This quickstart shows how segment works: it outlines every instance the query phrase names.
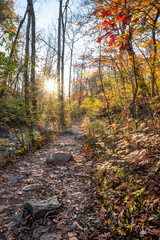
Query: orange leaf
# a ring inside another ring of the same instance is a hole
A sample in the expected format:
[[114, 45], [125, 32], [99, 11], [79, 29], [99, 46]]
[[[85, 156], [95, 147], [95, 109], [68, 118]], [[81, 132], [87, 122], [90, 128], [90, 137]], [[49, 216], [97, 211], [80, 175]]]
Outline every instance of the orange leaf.
[[126, 207], [128, 207], [128, 208], [132, 206], [133, 204], [133, 200], [131, 200], [131, 201], [127, 203]]
[[115, 205], [114, 204], [114, 209], [118, 209], [119, 208]]
[[104, 224], [105, 223], [106, 224], [110, 224], [110, 221], [105, 220]]

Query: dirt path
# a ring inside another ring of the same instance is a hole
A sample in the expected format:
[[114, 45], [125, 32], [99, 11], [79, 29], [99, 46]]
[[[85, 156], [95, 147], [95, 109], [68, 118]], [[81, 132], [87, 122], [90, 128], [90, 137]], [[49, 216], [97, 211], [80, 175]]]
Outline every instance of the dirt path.
[[[65, 134], [57, 134], [55, 141], [50, 143], [41, 150], [27, 156], [23, 159], [15, 164], [0, 172], [0, 228], [0, 239], [3, 240], [17, 240], [21, 239], [26, 240], [38, 239], [43, 240], [61, 240], [59, 239], [67, 240], [104, 239], [96, 229], [98, 224], [93, 209], [96, 203], [95, 192], [90, 176], [92, 169], [92, 162], [85, 155], [82, 149], [83, 145], [82, 141], [77, 138], [77, 135], [84, 133], [81, 126], [82, 120], [72, 126]], [[30, 217], [17, 222], [15, 219], [16, 214], [23, 209], [23, 205], [26, 200], [37, 199], [45, 199], [53, 196], [57, 196], [62, 206], [57, 214], [47, 217], [47, 219], [34, 220]], [[66, 166], [48, 166], [45, 162], [50, 155], [57, 152], [62, 152], [71, 153], [74, 157], [74, 161], [69, 162]], [[26, 192], [21, 189], [26, 186], [34, 183], [38, 183], [44, 186], [42, 189]]]

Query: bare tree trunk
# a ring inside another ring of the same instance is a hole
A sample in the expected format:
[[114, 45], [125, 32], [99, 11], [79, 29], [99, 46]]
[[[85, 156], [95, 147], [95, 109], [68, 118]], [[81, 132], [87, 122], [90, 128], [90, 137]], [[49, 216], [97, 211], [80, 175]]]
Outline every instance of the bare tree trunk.
[[[152, 36], [153, 44], [153, 49], [154, 53], [153, 57], [152, 70], [153, 74], [152, 72], [152, 96], [155, 96], [155, 92], [156, 78], [156, 67], [157, 51], [156, 35], [156, 24], [160, 14], [160, 10], [157, 10], [157, 13], [155, 18], [153, 22]], [[158, 93], [158, 88], [157, 90], [157, 95]]]
[[62, 56], [60, 57], [62, 57], [61, 61], [62, 59], [61, 66], [61, 114], [60, 118], [61, 120], [61, 124], [62, 130], [65, 126], [65, 122], [64, 109], [64, 65], [65, 49], [65, 41], [66, 33], [67, 17], [67, 12], [68, 8], [69, 0], [67, 0], [65, 6], [64, 12], [63, 15], [61, 10], [61, 14], [62, 30]]
[[35, 57], [36, 53], [35, 46], [36, 41], [35, 36], [35, 15], [33, 6], [33, 2], [32, 0], [28, 0], [30, 1], [31, 9], [30, 9], [32, 21], [32, 30], [31, 28], [32, 33], [31, 50], [31, 84], [32, 100], [33, 112], [36, 118], [37, 104], [37, 95], [36, 97], [37, 93], [36, 88], [37, 88], [36, 84], [35, 75]]
[[108, 119], [109, 124], [111, 125], [111, 121], [109, 109], [109, 102], [107, 97], [105, 91], [103, 83], [102, 75], [101, 66], [101, 46], [100, 44], [99, 55], [99, 78], [101, 82], [101, 86], [103, 94], [105, 98], [107, 105]]
[[25, 91], [25, 98], [26, 112], [26, 116], [28, 117], [30, 116], [29, 101], [30, 97], [29, 94], [30, 96], [29, 87], [29, 74], [28, 72], [29, 68], [28, 64], [29, 66], [29, 43], [30, 39], [29, 37], [30, 33], [31, 19], [30, 12], [28, 12], [28, 17], [26, 33], [26, 38], [25, 55], [24, 71], [24, 75]]
[[59, 12], [58, 27], [58, 54], [57, 58], [58, 56], [57, 67], [57, 79], [58, 95], [58, 99], [60, 99], [60, 77], [61, 61], [61, 24], [62, 18], [61, 20], [62, 12], [62, 1], [64, 0], [60, 0], [59, 7]]
[[30, 141], [29, 141], [33, 146], [34, 141], [33, 128], [31, 119], [30, 102], [30, 91], [29, 74], [29, 50], [30, 36], [31, 18], [29, 2], [29, 0], [28, 1], [28, 10], [29, 8], [28, 15], [28, 19], [26, 33], [26, 40], [25, 55], [24, 72], [25, 90], [25, 97], [26, 113], [27, 121], [29, 132]]
[[70, 102], [71, 94], [71, 86], [72, 72], [72, 67], [73, 55], [74, 41], [74, 37], [72, 40], [71, 52], [70, 63], [69, 76], [69, 100]]

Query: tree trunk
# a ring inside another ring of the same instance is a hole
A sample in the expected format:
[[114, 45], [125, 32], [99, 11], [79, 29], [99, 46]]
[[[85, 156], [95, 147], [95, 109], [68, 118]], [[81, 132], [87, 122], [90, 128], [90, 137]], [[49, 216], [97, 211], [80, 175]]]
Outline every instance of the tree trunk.
[[[25, 97], [26, 113], [27, 121], [29, 132], [29, 137], [30, 139], [29, 144], [30, 142], [33, 146], [34, 140], [33, 129], [31, 117], [30, 104], [30, 90], [29, 75], [28, 70], [29, 72], [29, 51], [30, 35], [31, 19], [31, 15], [29, 10], [28, 13], [28, 19], [26, 33], [26, 40], [25, 55], [24, 72], [25, 90]], [[29, 6], [29, 1], [28, 3], [28, 8]]]
[[62, 1], [64, 0], [60, 0], [59, 7], [59, 12], [58, 27], [58, 54], [57, 58], [58, 56], [57, 67], [57, 80], [58, 94], [58, 98], [60, 101], [60, 77], [61, 61], [61, 24], [62, 8]]
[[70, 63], [69, 76], [69, 100], [70, 102], [71, 94], [71, 85], [72, 71], [72, 67], [73, 55], [74, 41], [74, 37], [72, 40], [71, 52]]
[[31, 51], [31, 83], [32, 99], [32, 103], [34, 116], [36, 117], [37, 105], [37, 92], [36, 88], [37, 88], [36, 84], [35, 75], [35, 59], [36, 53], [35, 46], [36, 42], [35, 35], [35, 15], [33, 6], [33, 2], [32, 0], [28, 0], [30, 1], [31, 8], [30, 13], [31, 11], [32, 25], [32, 30], [31, 28], [32, 34]]
[[[155, 18], [153, 22], [152, 36], [153, 44], [153, 50], [154, 54], [153, 52], [152, 68], [152, 96], [155, 96], [155, 92], [156, 78], [156, 67], [157, 51], [156, 35], [156, 25], [158, 18], [160, 14], [160, 10], [158, 10]], [[158, 93], [158, 88], [157, 91]]]
[[104, 87], [103, 82], [102, 76], [101, 65], [101, 46], [100, 44], [99, 55], [99, 77], [101, 84], [102, 91], [107, 104], [108, 119], [109, 125], [111, 125], [111, 120], [109, 112], [110, 111], [109, 106], [108, 98], [107, 98]]
[[28, 117], [30, 116], [29, 101], [30, 97], [29, 86], [29, 75], [28, 71], [29, 67], [28, 64], [29, 66], [29, 45], [30, 37], [29, 39], [30, 31], [31, 19], [30, 12], [28, 12], [28, 19], [26, 31], [26, 38], [25, 55], [24, 71], [24, 75], [25, 91], [25, 98], [26, 112], [26, 116]]

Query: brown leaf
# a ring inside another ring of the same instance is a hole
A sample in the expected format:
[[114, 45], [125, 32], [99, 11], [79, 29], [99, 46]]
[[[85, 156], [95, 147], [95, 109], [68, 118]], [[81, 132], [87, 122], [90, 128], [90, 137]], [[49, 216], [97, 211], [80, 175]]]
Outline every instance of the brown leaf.
[[148, 232], [148, 234], [153, 235], [159, 237], [160, 237], [160, 230], [155, 230], [157, 229], [153, 230], [152, 230], [148, 228], [147, 228]]
[[68, 236], [69, 238], [73, 237], [73, 233], [72, 232], [68, 232]]
[[124, 210], [123, 208], [119, 215], [120, 217], [121, 218], [122, 218], [125, 208]]
[[73, 224], [79, 228], [81, 230], [83, 230], [83, 228], [78, 224], [79, 223], [75, 221]]
[[58, 220], [54, 219], [53, 218], [53, 222], [56, 224], [60, 223], [59, 222]]
[[146, 215], [142, 215], [144, 216], [141, 216], [139, 220], [140, 222], [144, 222], [148, 219]]
[[79, 240], [75, 237], [71, 237], [71, 238], [68, 239], [70, 240]]
[[124, 158], [125, 162], [126, 161], [132, 162], [131, 163], [144, 161], [146, 158], [147, 150], [145, 149], [140, 149], [142, 150], [137, 150], [132, 152], [125, 157]]
[[4, 210], [9, 208], [11, 206], [9, 205], [1, 205], [0, 208], [0, 212], [2, 212]]
[[60, 232], [59, 231], [56, 235], [56, 240], [62, 240], [62, 233]]
[[63, 229], [64, 227], [64, 225], [63, 221], [60, 221], [57, 225], [58, 230], [59, 229]]
[[43, 233], [47, 233], [49, 231], [50, 227], [46, 228], [42, 230]]
[[14, 222], [10, 222], [10, 223], [3, 225], [7, 228], [9, 229], [7, 230], [11, 230], [12, 228], [13, 227], [17, 224]]
[[92, 237], [97, 237], [99, 235], [98, 232], [93, 232]]

